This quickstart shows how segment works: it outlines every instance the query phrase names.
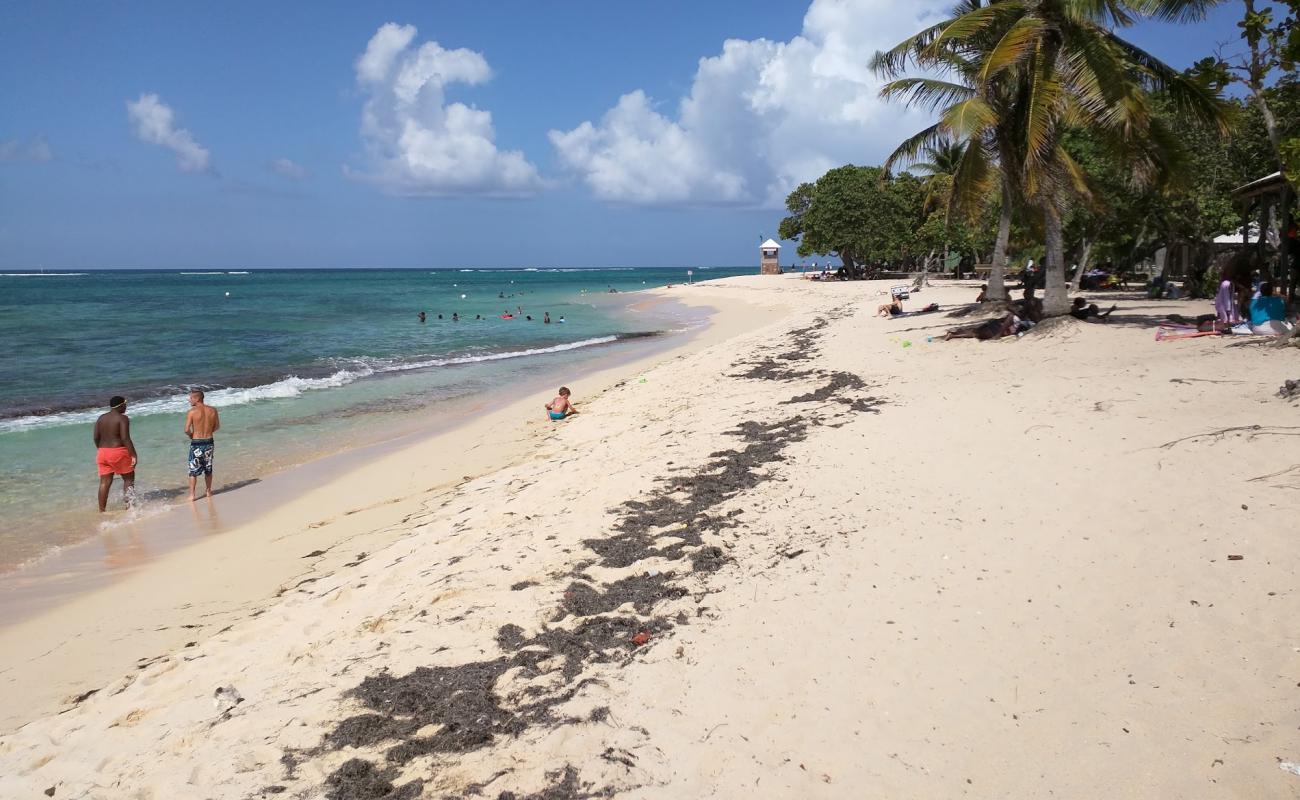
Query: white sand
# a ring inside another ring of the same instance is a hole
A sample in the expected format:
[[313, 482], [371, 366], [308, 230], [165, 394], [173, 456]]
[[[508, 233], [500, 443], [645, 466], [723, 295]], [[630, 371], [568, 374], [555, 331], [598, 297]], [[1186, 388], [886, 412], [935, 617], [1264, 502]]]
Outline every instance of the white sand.
[[[175, 798], [200, 797], [325, 796], [327, 775], [353, 757], [379, 762], [398, 741], [305, 754], [291, 778], [280, 760], [287, 750], [317, 748], [341, 720], [365, 710], [348, 692], [368, 676], [514, 657], [495, 641], [500, 627], [573, 629], [577, 619], [555, 620], [577, 568], [594, 585], [666, 570], [686, 592], [638, 613], [629, 605], [605, 615], [657, 632], [644, 647], [619, 646], [566, 680], [557, 657], [505, 673], [486, 697], [508, 710], [575, 691], [552, 715], [467, 752], [420, 755], [390, 775], [396, 784], [424, 780], [424, 797], [537, 792], [570, 764], [579, 785], [632, 797], [1296, 797], [1300, 780], [1277, 764], [1300, 759], [1295, 521], [1297, 407], [1272, 396], [1284, 378], [1300, 376], [1296, 352], [1209, 338], [1156, 343], [1147, 315], [1203, 310], [1204, 304], [1125, 301], [1111, 325], [1068, 323], [1018, 340], [926, 342], [954, 322], [940, 315], [893, 320], [871, 318], [883, 286], [747, 278], [672, 291], [699, 303], [755, 302], [789, 309], [753, 332], [722, 326], [687, 351], [601, 379], [610, 389], [578, 393], [583, 415], [555, 426], [533, 417], [511, 430], [498, 419], [444, 441], [464, 461], [477, 443], [511, 435], [516, 458], [450, 477], [415, 447], [296, 502], [257, 524], [166, 557], [165, 564], [1, 635], [3, 702], [45, 712], [0, 742], [0, 796]], [[666, 486], [723, 527], [697, 521], [664, 534], [698, 531], [730, 559], [718, 572], [692, 572], [689, 558], [603, 567], [583, 540], [609, 540], [628, 500], [649, 501]], [[746, 446], [732, 431], [742, 423], [791, 423], [808, 428], [758, 461], [743, 490], [712, 505], [700, 498], [715, 482], [691, 478], [716, 453]], [[222, 598], [223, 580], [250, 592], [242, 570], [272, 574], [317, 545], [316, 535], [347, 543], [304, 584], [241, 611]], [[228, 631], [150, 641], [141, 630], [178, 623], [177, 599], [194, 592], [193, 613], [215, 604]], [[781, 382], [737, 377], [747, 363], [801, 351], [813, 356], [776, 365], [820, 372]], [[120, 676], [64, 714], [55, 701], [93, 674]], [[861, 377], [868, 386], [787, 404], [826, 385], [837, 370]], [[910, 304], [969, 300], [971, 288], [929, 289]], [[212, 691], [233, 684], [245, 701], [219, 715]], [[121, 660], [155, 655], [159, 645], [169, 653], [122, 678]], [[1199, 437], [1217, 429], [1256, 425], [1261, 429]], [[792, 336], [821, 317], [827, 326]]]

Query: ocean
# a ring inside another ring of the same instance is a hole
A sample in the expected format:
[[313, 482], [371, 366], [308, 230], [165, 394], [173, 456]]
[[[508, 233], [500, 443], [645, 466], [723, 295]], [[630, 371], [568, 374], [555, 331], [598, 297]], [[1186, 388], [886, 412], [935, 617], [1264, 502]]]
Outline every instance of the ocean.
[[[14, 270], [0, 273], [0, 328], [7, 354], [0, 362], [0, 572], [9, 571], [181, 502], [186, 488], [184, 420], [189, 388], [202, 388], [222, 416], [216, 459], [216, 487], [233, 487], [325, 454], [381, 440], [416, 428], [440, 404], [489, 394], [519, 378], [559, 364], [575, 366], [638, 339], [671, 333], [691, 324], [685, 317], [636, 311], [636, 290], [686, 281], [686, 269], [235, 270], [101, 271], [48, 273]], [[90, 429], [112, 395], [125, 396], [139, 458], [137, 481], [141, 502], [132, 512], [123, 511], [119, 484], [115, 485], [108, 515], [95, 511], [96, 475]], [[696, 268], [697, 280], [753, 273], [753, 268]]]

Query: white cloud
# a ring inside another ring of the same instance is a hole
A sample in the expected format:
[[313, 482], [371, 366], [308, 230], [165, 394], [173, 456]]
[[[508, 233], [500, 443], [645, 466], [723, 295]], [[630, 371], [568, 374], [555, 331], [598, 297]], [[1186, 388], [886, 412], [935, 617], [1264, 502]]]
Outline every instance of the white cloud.
[[602, 199], [643, 204], [710, 204], [780, 206], [791, 188], [843, 163], [880, 163], [904, 137], [927, 125], [927, 115], [884, 102], [877, 94], [883, 82], [871, 73], [868, 65], [876, 50], [888, 48], [937, 19], [953, 0], [814, 0], [805, 15], [801, 34], [786, 42], [727, 39], [719, 55], [700, 59], [689, 94], [679, 100], [675, 116], [660, 112], [641, 89], [625, 94], [596, 124], [587, 120], [572, 130], [549, 132], [560, 164]]
[[276, 159], [271, 163], [270, 167], [272, 171], [281, 176], [293, 180], [304, 180], [310, 175], [306, 168], [287, 158], [282, 157]]
[[488, 81], [493, 73], [481, 53], [466, 49], [447, 50], [432, 40], [413, 48], [417, 28], [389, 23], [380, 27], [356, 63], [357, 82], [367, 97], [362, 113], [361, 135], [370, 163], [367, 172], [344, 168], [347, 173], [400, 194], [425, 195], [475, 194], [518, 197], [536, 192], [543, 183], [535, 167], [518, 151], [500, 151], [495, 144], [491, 113], [456, 102], [447, 104], [444, 88], [456, 82], [474, 86]]
[[19, 140], [13, 139], [0, 140], [0, 162], [41, 162], [53, 160], [53, 152], [48, 143], [41, 137], [37, 137], [29, 144], [25, 144]]
[[128, 117], [138, 138], [147, 143], [159, 145], [170, 150], [176, 155], [178, 167], [185, 172], [207, 172], [210, 167], [210, 152], [197, 143], [188, 130], [176, 127], [173, 110], [159, 99], [158, 94], [148, 93], [133, 102], [127, 101]]

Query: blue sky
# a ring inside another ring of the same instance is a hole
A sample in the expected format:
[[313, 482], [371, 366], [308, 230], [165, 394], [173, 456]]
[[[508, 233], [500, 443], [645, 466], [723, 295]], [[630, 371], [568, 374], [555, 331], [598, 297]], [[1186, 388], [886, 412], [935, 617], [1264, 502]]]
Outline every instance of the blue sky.
[[[879, 104], [865, 61], [948, 6], [947, 0], [816, 0], [811, 5], [789, 2], [521, 2], [497, 3], [6, 3], [0, 10], [0, 268], [207, 267], [702, 266], [756, 263], [758, 235], [775, 233], [787, 189], [839, 163], [876, 163], [924, 119], [909, 111]], [[1144, 23], [1126, 36], [1176, 66], [1185, 66], [1235, 37], [1240, 4], [1230, 1], [1197, 26]]]

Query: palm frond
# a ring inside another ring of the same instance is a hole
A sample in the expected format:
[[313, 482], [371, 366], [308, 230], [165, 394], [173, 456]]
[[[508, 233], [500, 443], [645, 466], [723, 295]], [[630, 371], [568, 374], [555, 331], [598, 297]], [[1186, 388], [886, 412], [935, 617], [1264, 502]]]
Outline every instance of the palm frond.
[[909, 165], [917, 161], [920, 153], [927, 147], [933, 146], [944, 139], [946, 135], [942, 122], [928, 127], [904, 140], [885, 161], [883, 167], [886, 172], [893, 172], [896, 167]]
[[907, 106], [924, 108], [932, 112], [943, 106], [948, 106], [966, 99], [974, 95], [974, 89], [961, 84], [930, 78], [902, 78], [885, 84], [880, 91], [880, 96], [888, 101], [899, 95], [904, 95]]
[[888, 50], [876, 51], [869, 64], [871, 70], [882, 77], [896, 77], [902, 74], [910, 61], [916, 60], [917, 55], [928, 49], [940, 34], [949, 20], [932, 25], [909, 37]]
[[1229, 110], [1226, 103], [1208, 86], [1179, 72], [1151, 54], [1110, 32], [1106, 32], [1107, 40], [1138, 70], [1145, 89], [1166, 93], [1177, 108], [1196, 122], [1214, 127], [1223, 135], [1229, 132]]
[[979, 73], [979, 80], [987, 82], [1005, 70], [1022, 62], [1033, 54], [1036, 44], [1046, 29], [1045, 20], [1033, 14], [1021, 17], [1012, 24], [994, 47], [982, 60], [982, 67]]
[[1129, 4], [1135, 7], [1144, 14], [1164, 20], [1182, 22], [1195, 22], [1203, 20], [1211, 9], [1220, 4], [1222, 0], [1126, 0]]
[[942, 30], [928, 46], [927, 51], [937, 51], [941, 45], [951, 41], [969, 40], [986, 31], [1001, 20], [1015, 19], [1015, 15], [1024, 11], [1026, 4], [1025, 0], [1000, 0], [986, 6], [974, 9], [952, 19], [942, 26]]
[[1062, 93], [1062, 86], [1056, 69], [1054, 48], [1039, 48], [1032, 71], [1027, 76], [1028, 92], [1024, 107], [1023, 143], [1025, 148], [1025, 166], [1028, 173], [1035, 171], [1049, 161], [1049, 157], [1054, 150], [1058, 134], [1056, 123], [1060, 116]]
[[974, 96], [951, 106], [942, 113], [940, 124], [944, 126], [954, 139], [961, 141], [980, 137], [984, 132], [997, 123], [998, 115], [994, 110], [982, 97]]
[[990, 152], [978, 142], [971, 142], [966, 147], [956, 171], [954, 172], [948, 200], [948, 213], [961, 213], [973, 222], [985, 205], [995, 184], [995, 177]]

